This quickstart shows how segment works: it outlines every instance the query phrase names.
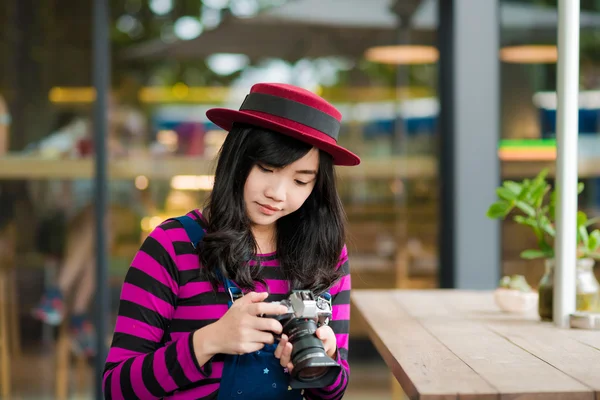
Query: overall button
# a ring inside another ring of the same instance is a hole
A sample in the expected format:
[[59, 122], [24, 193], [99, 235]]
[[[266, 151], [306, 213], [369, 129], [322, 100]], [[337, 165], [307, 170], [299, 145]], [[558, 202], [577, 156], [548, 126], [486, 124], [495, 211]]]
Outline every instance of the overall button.
[[239, 395], [241, 395], [243, 393], [242, 390], [238, 390], [237, 393]]
[[276, 383], [273, 383], [272, 386], [274, 388], [278, 387], [277, 386]]

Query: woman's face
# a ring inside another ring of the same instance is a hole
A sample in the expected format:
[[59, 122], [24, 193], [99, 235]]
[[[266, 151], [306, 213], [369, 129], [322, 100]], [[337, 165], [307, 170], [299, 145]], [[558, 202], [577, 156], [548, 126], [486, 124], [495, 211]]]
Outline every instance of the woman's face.
[[268, 165], [258, 164], [252, 167], [244, 186], [244, 199], [247, 215], [254, 226], [271, 226], [280, 218], [298, 210], [310, 195], [315, 185], [319, 163], [319, 151], [314, 147], [302, 158], [283, 168], [275, 168]]

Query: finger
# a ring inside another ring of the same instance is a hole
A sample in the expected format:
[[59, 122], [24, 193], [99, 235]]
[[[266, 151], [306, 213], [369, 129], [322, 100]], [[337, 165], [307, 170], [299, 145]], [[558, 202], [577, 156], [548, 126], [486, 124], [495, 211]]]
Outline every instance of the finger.
[[334, 333], [332, 329], [328, 326], [326, 325], [322, 325], [324, 326], [319, 327], [316, 332], [317, 337], [323, 341], [327, 340], [328, 339], [334, 335]]
[[288, 342], [288, 339], [286, 335], [282, 335], [281, 339], [274, 353], [274, 356], [279, 359], [280, 359], [283, 352], [283, 350]]
[[235, 301], [242, 305], [256, 303], [264, 301], [268, 296], [268, 292], [259, 292], [261, 293], [254, 292], [250, 292]]
[[269, 331], [274, 333], [278, 335], [282, 333], [282, 326], [280, 322], [274, 319], [270, 318], [265, 318], [255, 317], [251, 319], [250, 326], [254, 329], [261, 331]]
[[329, 356], [333, 356], [331, 355], [336, 353], [335, 352], [337, 348], [337, 340], [334, 332], [331, 328], [327, 326], [323, 326], [318, 329], [326, 328], [317, 333], [318, 336], [322, 341], [324, 345], [324, 349]]
[[288, 373], [290, 373], [291, 375], [293, 368], [294, 370], [294, 367], [292, 363], [290, 362], [289, 362], [286, 367], [288, 369]]
[[255, 303], [248, 306], [248, 312], [255, 316], [262, 315], [280, 315], [286, 313], [288, 310], [286, 306], [281, 305], [277, 303], [267, 303], [261, 302], [259, 303]]
[[292, 344], [288, 342], [284, 348], [280, 359], [280, 364], [284, 367], [286, 367], [289, 363], [290, 365], [290, 360], [293, 346], [292, 345]]
[[264, 347], [264, 343], [258, 341], [256, 342], [250, 342], [245, 344], [244, 347], [244, 351], [238, 354], [243, 354], [252, 353], [260, 350]]
[[275, 340], [274, 335], [268, 332], [256, 331], [254, 331], [253, 333], [248, 336], [248, 340], [252, 341], [253, 342], [265, 344], [273, 344]]

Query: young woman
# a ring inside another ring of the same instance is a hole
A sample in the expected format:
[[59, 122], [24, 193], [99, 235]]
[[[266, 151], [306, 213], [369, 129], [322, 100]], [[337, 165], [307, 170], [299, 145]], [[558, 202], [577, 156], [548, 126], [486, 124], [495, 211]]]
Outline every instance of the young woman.
[[[347, 251], [344, 242], [344, 213], [335, 186], [334, 165], [357, 165], [360, 161], [356, 155], [337, 145], [341, 114], [323, 99], [306, 90], [283, 84], [256, 84], [239, 110], [213, 109], [207, 112], [208, 119], [229, 132], [219, 155], [213, 190], [203, 211], [193, 210], [183, 218], [165, 221], [150, 234], [135, 257], [124, 281], [113, 341], [106, 364], [104, 383], [106, 398], [145, 399], [163, 398], [178, 399], [341, 399], [349, 379], [348, 352], [350, 281]], [[332, 319], [315, 332], [328, 355], [342, 366], [331, 385], [302, 391], [288, 386], [293, 347], [276, 319], [260, 317], [285, 313], [288, 309], [278, 303], [296, 289], [313, 291], [315, 296], [327, 292], [331, 295]], [[189, 222], [201, 227], [199, 236], [190, 235]], [[242, 295], [239, 299], [226, 287], [240, 290]]]

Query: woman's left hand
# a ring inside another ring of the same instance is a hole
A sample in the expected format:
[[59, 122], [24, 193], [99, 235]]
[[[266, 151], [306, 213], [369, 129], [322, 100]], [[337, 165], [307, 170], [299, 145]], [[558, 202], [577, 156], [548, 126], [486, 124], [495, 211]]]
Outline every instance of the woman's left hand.
[[[317, 329], [316, 334], [319, 339], [323, 342], [325, 352], [331, 358], [335, 359], [337, 348], [337, 343], [335, 334], [329, 325], [323, 325]], [[290, 374], [294, 366], [291, 362], [292, 344], [288, 342], [288, 337], [283, 333], [274, 354], [276, 358], [280, 359], [280, 363]]]

